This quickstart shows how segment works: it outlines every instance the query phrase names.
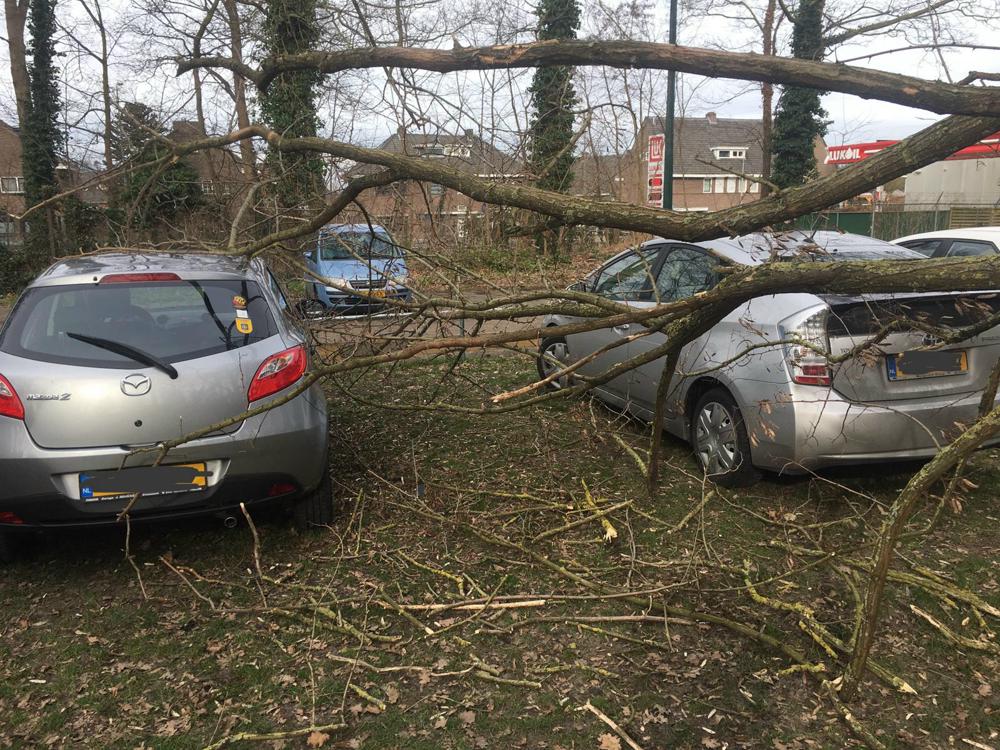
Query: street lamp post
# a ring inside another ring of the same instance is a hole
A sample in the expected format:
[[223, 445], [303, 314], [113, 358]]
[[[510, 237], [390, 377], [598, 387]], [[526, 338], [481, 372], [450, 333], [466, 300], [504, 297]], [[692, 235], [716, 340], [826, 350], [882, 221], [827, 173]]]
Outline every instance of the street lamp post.
[[[673, 209], [674, 135], [676, 70], [669, 70], [668, 79], [664, 136], [664, 159], [662, 201], [662, 209]], [[675, 45], [677, 41], [677, 0], [670, 0], [669, 31], [669, 43]]]

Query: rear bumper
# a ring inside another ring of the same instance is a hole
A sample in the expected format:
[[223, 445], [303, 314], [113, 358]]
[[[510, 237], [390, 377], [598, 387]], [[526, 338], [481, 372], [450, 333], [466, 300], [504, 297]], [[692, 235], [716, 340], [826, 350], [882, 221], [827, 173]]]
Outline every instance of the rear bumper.
[[[834, 391], [819, 388], [797, 387], [789, 399], [770, 403], [747, 422], [758, 441], [754, 454], [754, 463], [759, 466], [789, 474], [803, 473], [824, 467], [898, 461], [930, 459], [976, 421], [981, 395], [977, 393], [955, 396], [914, 399], [874, 403], [859, 403], [845, 400]], [[984, 447], [1000, 444], [998, 437], [986, 443]]]
[[[314, 386], [300, 396], [268, 412], [247, 419], [235, 433], [204, 438], [171, 450], [163, 463], [207, 462], [212, 474], [204, 491], [139, 498], [130, 511], [130, 518], [135, 521], [226, 512], [238, 508], [239, 503], [258, 504], [307, 492], [317, 486], [328, 464], [327, 445], [328, 431], [326, 401], [319, 386]], [[22, 421], [0, 416], [0, 514], [12, 513], [23, 522], [10, 528], [95, 525], [114, 522], [118, 515], [128, 504], [128, 500], [86, 501], [80, 498], [78, 473], [105, 470], [152, 464], [156, 454], [146, 453], [129, 456], [129, 449], [122, 447], [64, 450], [43, 449], [34, 444]], [[272, 497], [270, 493], [280, 491], [280, 497]]]
[[[206, 492], [162, 496], [138, 501], [129, 512], [129, 523], [134, 524], [199, 517], [208, 515], [241, 517], [240, 503], [244, 503], [248, 510], [283, 503], [301, 494], [301, 490], [287, 475], [258, 475], [226, 480]], [[16, 515], [22, 523], [1, 523], [0, 528], [12, 531], [32, 531], [63, 528], [90, 528], [125, 524], [118, 517], [128, 503], [117, 501], [84, 504], [57, 492], [45, 495], [2, 500], [4, 511]], [[269, 494], [271, 487], [293, 485], [295, 488], [273, 495]]]

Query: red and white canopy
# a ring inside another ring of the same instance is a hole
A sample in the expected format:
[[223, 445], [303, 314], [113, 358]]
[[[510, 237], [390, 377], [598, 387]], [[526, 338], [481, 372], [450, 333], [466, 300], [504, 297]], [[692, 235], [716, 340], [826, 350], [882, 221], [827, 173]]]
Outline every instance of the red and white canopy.
[[[895, 140], [877, 140], [877, 141], [835, 146], [829, 146], [824, 164], [841, 165], [852, 164], [863, 160], [899, 142]], [[973, 145], [960, 150], [946, 159], [950, 160], [993, 158], [1000, 157], [1000, 131]]]

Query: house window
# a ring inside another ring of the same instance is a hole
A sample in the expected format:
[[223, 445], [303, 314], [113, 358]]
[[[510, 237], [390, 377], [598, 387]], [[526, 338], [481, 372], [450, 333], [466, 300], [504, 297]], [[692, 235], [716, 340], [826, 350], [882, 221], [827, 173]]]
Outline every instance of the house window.
[[713, 152], [716, 159], [745, 159], [747, 151], [746, 148], [725, 148], [717, 147], [712, 149]]
[[714, 193], [724, 193], [725, 179], [721, 177], [716, 177], [718, 178], [714, 178]]
[[704, 178], [703, 180], [702, 193], [712, 193], [712, 178]]
[[444, 194], [444, 186], [439, 184], [431, 183], [429, 186], [429, 194], [432, 196], [440, 196]]
[[445, 156], [445, 151], [444, 146], [437, 144], [429, 144], [425, 145], [417, 146], [417, 149], [421, 152], [420, 155], [426, 157], [434, 157], [439, 158]]
[[738, 191], [741, 195], [747, 192], [747, 179], [740, 177], [738, 183]]
[[450, 144], [443, 147], [443, 155], [451, 157], [470, 158], [471, 154], [471, 150], [468, 146], [457, 144]]
[[735, 193], [737, 186], [737, 177], [726, 177], [726, 193]]
[[759, 183], [755, 181], [751, 182], [749, 190], [750, 193], [758, 193], [759, 191]]
[[0, 177], [0, 192], [8, 194], [24, 194], [24, 178], [20, 176], [9, 176], [7, 177]]

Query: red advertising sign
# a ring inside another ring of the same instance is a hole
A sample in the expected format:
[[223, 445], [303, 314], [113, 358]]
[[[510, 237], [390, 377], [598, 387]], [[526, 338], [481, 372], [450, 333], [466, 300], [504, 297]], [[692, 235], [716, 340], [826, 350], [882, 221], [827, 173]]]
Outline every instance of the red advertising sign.
[[[880, 140], [878, 141], [828, 147], [828, 152], [825, 160], [825, 164], [844, 165], [859, 162], [899, 142], [894, 140]], [[961, 149], [950, 156], [945, 160], [956, 160], [1000, 157], [1000, 131], [974, 145]]]
[[649, 136], [648, 143], [647, 186], [647, 205], [658, 207], [662, 206], [663, 192], [664, 167], [665, 136], [661, 134]]

